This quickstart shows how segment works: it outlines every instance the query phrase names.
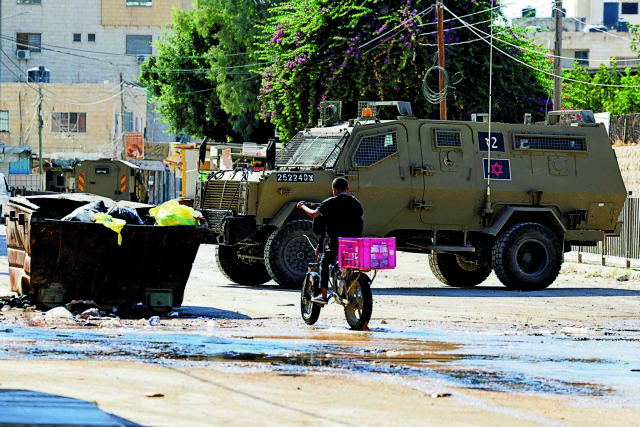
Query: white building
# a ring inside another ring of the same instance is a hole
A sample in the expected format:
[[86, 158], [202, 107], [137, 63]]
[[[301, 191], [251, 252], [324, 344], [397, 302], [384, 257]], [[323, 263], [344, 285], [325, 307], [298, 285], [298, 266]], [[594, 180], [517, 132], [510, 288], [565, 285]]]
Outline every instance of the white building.
[[[173, 143], [177, 137], [165, 133], [166, 126], [158, 122], [151, 112], [144, 89], [136, 86], [141, 64], [148, 56], [156, 53], [155, 44], [171, 22], [173, 8], [192, 8], [194, 0], [0, 0], [0, 147], [32, 146], [36, 155], [41, 143], [43, 164], [63, 163], [75, 159], [93, 159], [97, 157], [122, 158], [126, 152], [125, 142], [131, 133], [144, 134], [145, 143]], [[149, 162], [146, 158], [139, 162], [150, 170], [151, 182], [160, 183], [165, 168], [156, 158]], [[43, 119], [38, 122], [36, 114], [38, 103]], [[61, 118], [68, 118], [62, 125], [57, 125]]]
[[[609, 67], [615, 58], [618, 68], [634, 67], [640, 64], [637, 53], [631, 51], [631, 39], [628, 29], [628, 24], [639, 24], [640, 20], [638, 1], [625, 1], [607, 2], [600, 0], [576, 0], [571, 3], [571, 10], [575, 10], [575, 16], [568, 13], [563, 18], [562, 51], [562, 67], [571, 68], [575, 62], [587, 66], [591, 69], [596, 69], [602, 64]], [[526, 8], [534, 10], [535, 16], [515, 18], [512, 23], [518, 27], [530, 29], [529, 36], [549, 50], [554, 50], [554, 36], [555, 20], [552, 16], [553, 2], [549, 1], [549, 7], [539, 9], [534, 7]], [[541, 11], [545, 16], [540, 16]]]

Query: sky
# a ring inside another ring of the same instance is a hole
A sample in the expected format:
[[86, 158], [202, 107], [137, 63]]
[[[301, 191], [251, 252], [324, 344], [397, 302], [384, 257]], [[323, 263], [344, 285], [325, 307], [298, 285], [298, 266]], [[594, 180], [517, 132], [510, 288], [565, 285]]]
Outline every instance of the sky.
[[[551, 17], [551, 13], [553, 2], [552, 0], [502, 0], [503, 10], [509, 20], [521, 16], [521, 10], [526, 7], [532, 7], [536, 9], [536, 17]], [[575, 16], [575, 0], [563, 0], [563, 8], [566, 9], [567, 16]]]

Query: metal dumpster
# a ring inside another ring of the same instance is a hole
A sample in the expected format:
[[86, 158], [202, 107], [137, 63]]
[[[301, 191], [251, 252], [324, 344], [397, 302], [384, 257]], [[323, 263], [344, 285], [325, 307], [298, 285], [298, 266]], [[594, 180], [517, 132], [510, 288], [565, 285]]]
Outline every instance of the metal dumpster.
[[[145, 303], [151, 311], [161, 312], [181, 305], [187, 281], [200, 243], [206, 229], [205, 225], [183, 226], [126, 225], [122, 230], [122, 244], [118, 246], [116, 233], [99, 223], [71, 222], [60, 220], [78, 207], [95, 200], [103, 200], [107, 208], [115, 204], [111, 199], [85, 194], [60, 194], [11, 198], [8, 205], [7, 234], [10, 281], [13, 293], [32, 295], [39, 304], [49, 307], [65, 304], [73, 300], [92, 300], [101, 307], [114, 308], [128, 304]], [[142, 217], [152, 206], [127, 202], [127, 206], [135, 208]]]

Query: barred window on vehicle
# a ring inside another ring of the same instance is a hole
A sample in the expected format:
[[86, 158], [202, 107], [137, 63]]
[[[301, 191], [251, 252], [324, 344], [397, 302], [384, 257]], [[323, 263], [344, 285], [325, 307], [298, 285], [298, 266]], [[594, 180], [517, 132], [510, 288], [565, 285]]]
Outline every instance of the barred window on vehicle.
[[519, 135], [514, 135], [514, 150], [534, 150], [557, 151], [582, 152], [587, 150], [585, 136], [569, 136], [547, 135]]
[[81, 133], [86, 133], [86, 113], [82, 112], [56, 112], [51, 114], [51, 131], [54, 132]]
[[0, 132], [9, 132], [9, 111], [7, 110], [0, 110]]
[[357, 150], [354, 155], [353, 160], [353, 166], [370, 166], [396, 153], [397, 151], [397, 141], [396, 132], [391, 132], [389, 133], [385, 133], [362, 137]]
[[459, 131], [443, 130], [435, 130], [435, 139], [436, 147], [461, 147], [461, 139]]

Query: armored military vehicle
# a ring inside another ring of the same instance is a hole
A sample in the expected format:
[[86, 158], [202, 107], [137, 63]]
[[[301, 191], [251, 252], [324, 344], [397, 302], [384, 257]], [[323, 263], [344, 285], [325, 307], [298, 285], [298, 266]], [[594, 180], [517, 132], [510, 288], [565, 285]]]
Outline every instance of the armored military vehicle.
[[[273, 281], [284, 287], [299, 287], [314, 252], [307, 238], [318, 241], [311, 229], [312, 223], [296, 205], [299, 200], [318, 203], [331, 195], [331, 181], [339, 175], [349, 180], [351, 193], [358, 197], [365, 209], [364, 236], [396, 237], [397, 250], [429, 254], [429, 266], [438, 279], [449, 286], [470, 287], [482, 283], [493, 269], [506, 288], [527, 291], [544, 289], [554, 282], [561, 268], [564, 253], [573, 245], [594, 246], [608, 234], [619, 235], [619, 216], [627, 195], [615, 155], [603, 124], [597, 124], [591, 111], [552, 112], [544, 123], [530, 124], [426, 120], [413, 118], [409, 104], [401, 102], [370, 102], [360, 105], [361, 117], [338, 125], [341, 106], [336, 102], [324, 106], [329, 115], [321, 118], [318, 127], [301, 131], [277, 153], [274, 169], [257, 173], [244, 170], [219, 171], [201, 183], [197, 205], [208, 220], [210, 241], [217, 243], [217, 265], [232, 282], [249, 285]], [[382, 121], [376, 119], [382, 105], [398, 107], [398, 120]]]

